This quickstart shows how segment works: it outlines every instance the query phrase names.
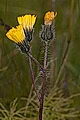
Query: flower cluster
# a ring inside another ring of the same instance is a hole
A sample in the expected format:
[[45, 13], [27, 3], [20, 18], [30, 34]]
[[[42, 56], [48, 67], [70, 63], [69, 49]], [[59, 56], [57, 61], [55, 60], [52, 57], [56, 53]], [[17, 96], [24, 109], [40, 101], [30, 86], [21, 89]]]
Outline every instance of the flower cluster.
[[[23, 53], [24, 53], [28, 52], [30, 48], [30, 44], [29, 44], [32, 39], [33, 32], [33, 28], [36, 21], [36, 18], [38, 18], [34, 15], [29, 15], [31, 14], [27, 15], [21, 16], [17, 18], [19, 25], [14, 28], [13, 26], [6, 34], [7, 37], [18, 45]], [[53, 38], [53, 32], [52, 25], [53, 21], [57, 14], [58, 13], [51, 12], [47, 12], [44, 17], [44, 25], [42, 25], [42, 32], [41, 30], [40, 36], [42, 39], [46, 41], [49, 40]]]
[[40, 33], [40, 37], [43, 38], [41, 39], [45, 41], [53, 39], [54, 35], [54, 33], [52, 25], [53, 21], [57, 14], [57, 11], [56, 13], [54, 12], [50, 12], [50, 11], [46, 13], [44, 17], [44, 25], [42, 25], [42, 29]]
[[22, 51], [23, 52], [25, 53], [29, 51], [29, 44], [32, 39], [33, 28], [36, 20], [36, 16], [34, 15], [24, 15], [26, 16], [22, 16], [17, 18], [19, 25], [14, 28], [13, 26], [12, 29], [9, 30], [6, 34], [7, 37], [18, 45]]

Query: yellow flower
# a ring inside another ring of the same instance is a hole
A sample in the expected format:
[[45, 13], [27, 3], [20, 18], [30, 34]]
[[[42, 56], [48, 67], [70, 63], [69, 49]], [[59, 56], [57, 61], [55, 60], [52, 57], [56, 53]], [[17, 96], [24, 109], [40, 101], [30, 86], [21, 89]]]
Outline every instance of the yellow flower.
[[22, 25], [18, 25], [20, 26], [16, 26], [16, 28], [12, 27], [13, 28], [9, 30], [6, 34], [7, 37], [11, 40], [16, 43], [22, 43], [23, 41], [24, 39], [25, 41], [25, 36], [24, 31]]
[[29, 30], [27, 31], [32, 30], [36, 20], [36, 16], [34, 15], [26, 15], [24, 16], [16, 18], [18, 19], [18, 23], [22, 25], [24, 29], [25, 29]]
[[57, 11], [56, 13], [54, 12], [50, 12], [50, 11], [46, 13], [44, 17], [44, 24], [47, 25], [51, 25], [53, 21], [57, 14]]

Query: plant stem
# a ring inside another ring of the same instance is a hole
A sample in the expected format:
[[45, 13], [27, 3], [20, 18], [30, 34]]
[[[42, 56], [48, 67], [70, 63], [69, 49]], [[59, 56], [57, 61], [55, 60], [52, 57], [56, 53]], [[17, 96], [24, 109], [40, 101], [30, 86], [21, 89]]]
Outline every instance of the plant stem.
[[[42, 120], [43, 108], [44, 99], [45, 93], [46, 77], [46, 73], [47, 63], [47, 58], [48, 52], [47, 54], [48, 50], [48, 42], [45, 42], [45, 49], [44, 62], [44, 66], [41, 65], [37, 60], [38, 59], [36, 59], [32, 56], [30, 52], [27, 52], [27, 54], [29, 58], [30, 68], [31, 69], [32, 81], [35, 88], [34, 79], [34, 74], [32, 68], [32, 62], [30, 61], [32, 61], [37, 65], [39, 66], [41, 70], [43, 75], [42, 76], [42, 80], [43, 78], [42, 82], [41, 93], [41, 95], [39, 99], [40, 103], [39, 110], [39, 120]], [[36, 94], [37, 94], [37, 93], [36, 92]]]
[[33, 57], [30, 53], [31, 52], [27, 52], [27, 54], [34, 63], [39, 66], [42, 72], [44, 72], [45, 71], [43, 66], [38, 62], [36, 58]]
[[43, 116], [42, 117], [43, 112], [44, 100], [45, 93], [46, 81], [46, 74], [47, 62], [47, 58], [48, 52], [47, 54], [48, 50], [48, 42], [45, 42], [45, 49], [44, 62], [44, 69], [45, 71], [43, 73], [43, 78], [41, 92], [40, 102], [39, 113], [39, 120], [42, 120]]
[[30, 69], [32, 80], [32, 87], [35, 92], [38, 99], [39, 101], [39, 96], [35, 87], [35, 79], [34, 72], [32, 66], [32, 61], [30, 57], [29, 58], [29, 63]]
[[44, 96], [44, 85], [43, 83], [42, 88], [40, 100], [39, 113], [39, 120], [42, 120], [43, 108]]
[[47, 65], [47, 61], [48, 49], [48, 42], [46, 40], [45, 45], [45, 50], [44, 63], [44, 69], [46, 69]]

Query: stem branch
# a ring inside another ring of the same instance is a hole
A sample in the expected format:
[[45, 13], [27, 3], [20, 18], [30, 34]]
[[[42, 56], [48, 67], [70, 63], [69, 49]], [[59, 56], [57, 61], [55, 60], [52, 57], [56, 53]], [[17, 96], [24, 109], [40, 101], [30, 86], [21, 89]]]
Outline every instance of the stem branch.
[[32, 84], [33, 86], [32, 87], [35, 92], [38, 99], [39, 99], [39, 96], [35, 87], [35, 81], [34, 72], [32, 66], [32, 61], [30, 57], [29, 58], [29, 63], [30, 69], [32, 80]]
[[28, 57], [30, 57], [30, 58], [35, 64], [39, 66], [42, 72], [44, 72], [44, 68], [43, 67], [37, 60], [37, 59], [34, 58], [30, 53], [31, 52], [27, 52]]

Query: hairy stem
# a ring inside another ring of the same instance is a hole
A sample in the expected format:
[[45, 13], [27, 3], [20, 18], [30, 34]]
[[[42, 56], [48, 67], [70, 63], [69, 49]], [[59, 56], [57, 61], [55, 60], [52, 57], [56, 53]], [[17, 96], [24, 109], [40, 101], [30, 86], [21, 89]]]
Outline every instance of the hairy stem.
[[29, 58], [29, 63], [31, 75], [32, 81], [32, 85], [33, 89], [35, 92], [38, 99], [39, 101], [39, 96], [35, 87], [35, 79], [34, 72], [32, 66], [32, 61], [30, 57]]
[[47, 61], [48, 49], [48, 42], [45, 42], [45, 50], [44, 63], [44, 69], [46, 69], [47, 65]]
[[44, 67], [38, 62], [36, 58], [33, 57], [30, 53], [31, 52], [27, 52], [27, 54], [30, 58], [36, 65], [40, 67], [41, 71], [44, 72]]
[[43, 77], [42, 82], [41, 94], [40, 101], [39, 114], [39, 120], [42, 120], [43, 116], [42, 118], [43, 111], [44, 99], [45, 94], [46, 80], [46, 74], [47, 62], [48, 48], [48, 42], [45, 42], [45, 49], [44, 62], [44, 68], [45, 72], [43, 72], [43, 76], [42, 79]]

